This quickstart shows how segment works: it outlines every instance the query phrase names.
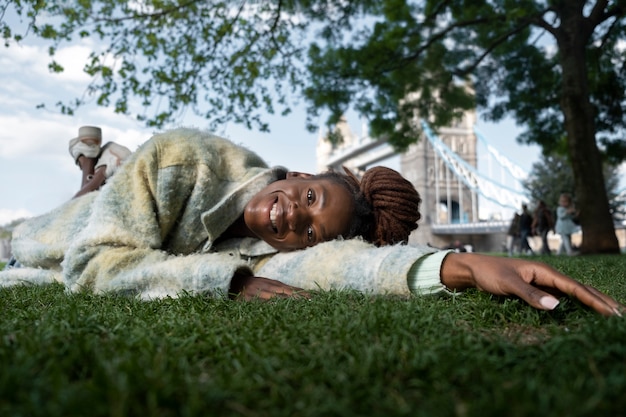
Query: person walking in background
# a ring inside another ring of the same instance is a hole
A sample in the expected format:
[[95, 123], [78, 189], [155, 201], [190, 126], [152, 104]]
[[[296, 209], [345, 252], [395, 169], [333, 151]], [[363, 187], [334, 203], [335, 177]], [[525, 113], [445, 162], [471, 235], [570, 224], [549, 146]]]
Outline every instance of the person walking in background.
[[576, 231], [577, 227], [573, 219], [577, 216], [577, 211], [573, 204], [571, 196], [567, 193], [560, 194], [559, 202], [559, 206], [557, 209], [557, 216], [555, 228], [555, 232], [561, 236], [561, 244], [557, 253], [560, 255], [565, 252], [570, 257], [573, 253], [571, 235]]
[[512, 256], [516, 246], [519, 253], [520, 249], [520, 215], [517, 213], [515, 213], [510, 225], [507, 235], [507, 249], [509, 258]]
[[551, 255], [551, 251], [548, 244], [547, 236], [550, 230], [554, 230], [554, 219], [551, 211], [543, 200], [539, 200], [534, 216], [533, 221], [531, 226], [533, 234], [539, 235], [541, 238], [542, 246], [540, 252], [543, 255]]
[[522, 213], [520, 216], [520, 224], [519, 228], [520, 232], [520, 253], [528, 255], [534, 255], [533, 251], [529, 244], [528, 239], [532, 234], [532, 229], [533, 217], [532, 213], [528, 209], [527, 204], [522, 204]]

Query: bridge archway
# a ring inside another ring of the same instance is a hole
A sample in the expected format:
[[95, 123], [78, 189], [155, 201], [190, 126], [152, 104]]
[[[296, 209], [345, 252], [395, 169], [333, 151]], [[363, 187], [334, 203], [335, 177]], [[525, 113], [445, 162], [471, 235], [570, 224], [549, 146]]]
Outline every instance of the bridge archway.
[[449, 202], [445, 200], [439, 200], [437, 211], [439, 214], [438, 219], [438, 223], [443, 224], [447, 223], [454, 224], [468, 223], [468, 219], [467, 212], [461, 212], [461, 208], [459, 202], [454, 200]]

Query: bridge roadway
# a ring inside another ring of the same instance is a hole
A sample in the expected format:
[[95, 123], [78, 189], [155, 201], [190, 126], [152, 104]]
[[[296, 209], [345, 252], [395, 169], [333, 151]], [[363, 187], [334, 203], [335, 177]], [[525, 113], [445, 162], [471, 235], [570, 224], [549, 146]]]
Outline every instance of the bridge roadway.
[[[454, 235], [463, 234], [482, 235], [496, 233], [508, 232], [511, 221], [509, 220], [493, 220], [489, 221], [470, 223], [433, 224], [429, 225], [433, 235]], [[626, 229], [626, 221], [615, 221], [615, 230], [619, 230]]]
[[[499, 221], [488, 221], [468, 223], [436, 224], [430, 224], [432, 234], [443, 235], [468, 234], [490, 234], [508, 232], [511, 220], [501, 220]], [[622, 230], [626, 229], [626, 221], [620, 222], [616, 221], [614, 225], [616, 230]]]
[[468, 234], [490, 234], [506, 232], [508, 231], [511, 220], [502, 220], [498, 221], [489, 221], [466, 223], [438, 224], [430, 224], [432, 234], [443, 235]]

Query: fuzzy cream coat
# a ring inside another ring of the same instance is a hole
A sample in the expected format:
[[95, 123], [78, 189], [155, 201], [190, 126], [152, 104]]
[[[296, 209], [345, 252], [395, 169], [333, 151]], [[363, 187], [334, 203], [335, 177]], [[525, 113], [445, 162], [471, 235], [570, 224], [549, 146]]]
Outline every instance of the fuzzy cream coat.
[[[270, 168], [254, 153], [229, 141], [195, 129], [178, 129], [154, 136], [129, 158], [107, 185], [100, 190], [70, 201], [49, 213], [25, 222], [16, 229], [12, 240], [13, 253], [23, 267], [0, 272], [0, 285], [62, 283], [71, 291], [113, 292], [137, 295], [143, 298], [176, 296], [183, 292], [224, 296], [236, 271], [243, 271], [307, 289], [352, 289], [374, 293], [409, 294], [407, 275], [416, 262], [434, 251], [428, 248], [401, 246], [377, 248], [358, 239], [327, 242], [305, 250], [278, 254], [265, 242], [255, 239], [232, 239], [216, 246], [212, 244], [242, 212], [250, 198], [270, 183], [284, 176], [284, 168]], [[441, 288], [436, 271], [423, 281], [427, 292]]]

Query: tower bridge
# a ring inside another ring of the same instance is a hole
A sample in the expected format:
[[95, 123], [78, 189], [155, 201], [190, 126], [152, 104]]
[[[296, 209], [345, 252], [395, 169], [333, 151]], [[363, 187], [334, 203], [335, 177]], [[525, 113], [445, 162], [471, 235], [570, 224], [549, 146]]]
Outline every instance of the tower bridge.
[[[410, 243], [427, 244], [437, 247], [446, 247], [456, 240], [472, 245], [478, 251], [502, 251], [512, 214], [521, 208], [522, 203], [528, 201], [521, 185], [527, 173], [492, 147], [475, 128], [475, 112], [467, 112], [460, 121], [435, 133], [426, 122], [422, 122], [422, 138], [400, 155], [383, 139], [369, 137], [365, 128], [360, 136], [354, 135], [344, 119], [336, 126], [343, 138], [343, 144], [334, 146], [320, 134], [317, 151], [318, 171], [347, 167], [358, 175], [372, 165], [386, 165], [398, 170], [415, 185], [422, 198], [421, 210], [422, 214], [418, 229], [411, 234]], [[486, 149], [488, 175], [478, 168], [478, 147]]]

